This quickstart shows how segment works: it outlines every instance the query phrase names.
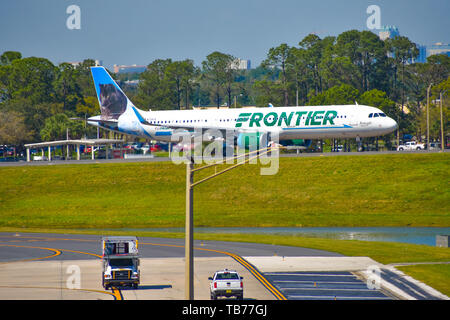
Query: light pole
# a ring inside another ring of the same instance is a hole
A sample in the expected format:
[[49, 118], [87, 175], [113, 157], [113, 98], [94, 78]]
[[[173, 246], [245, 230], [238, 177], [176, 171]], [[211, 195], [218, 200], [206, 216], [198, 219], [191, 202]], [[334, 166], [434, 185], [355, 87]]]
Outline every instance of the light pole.
[[440, 92], [440, 111], [441, 129], [441, 150], [444, 151], [444, 134], [443, 117], [443, 102], [444, 94], [445, 94], [447, 90], [445, 90]]
[[193, 274], [193, 185], [193, 174], [194, 164], [193, 157], [190, 157], [186, 166], [186, 199], [185, 236], [185, 300], [194, 300]]
[[429, 94], [432, 84], [431, 82], [427, 89], [427, 143], [426, 148], [428, 152], [429, 150], [430, 145], [429, 124]]
[[[244, 164], [260, 156], [272, 151], [272, 148], [268, 147], [233, 157], [238, 163], [213, 174], [194, 183], [194, 173], [198, 171], [225, 163], [226, 159], [219, 161], [216, 163], [203, 166], [204, 167], [194, 168], [194, 162], [193, 155], [189, 155], [188, 161], [186, 165], [186, 198], [185, 247], [185, 300], [194, 300], [194, 286], [193, 282], [194, 276], [193, 241], [193, 188], [197, 185], [220, 175]], [[237, 161], [238, 159], [244, 157], [244, 161]], [[245, 160], [248, 155], [249, 157]], [[251, 157], [250, 155], [255, 155]]]

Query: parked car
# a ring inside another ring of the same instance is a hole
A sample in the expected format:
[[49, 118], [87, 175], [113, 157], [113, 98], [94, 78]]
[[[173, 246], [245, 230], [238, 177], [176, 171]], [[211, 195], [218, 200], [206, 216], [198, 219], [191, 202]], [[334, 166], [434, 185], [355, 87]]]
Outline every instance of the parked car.
[[441, 148], [441, 143], [439, 142], [431, 142], [430, 145], [430, 150], [440, 150]]
[[155, 144], [151, 146], [150, 149], [151, 152], [157, 152], [162, 150], [161, 146], [159, 144]]
[[215, 272], [214, 276], [207, 279], [211, 280], [210, 287], [210, 295], [212, 300], [216, 300], [220, 296], [229, 297], [234, 296], [241, 301], [243, 298], [243, 277], [239, 276], [238, 272], [233, 270], [224, 269], [220, 271]]

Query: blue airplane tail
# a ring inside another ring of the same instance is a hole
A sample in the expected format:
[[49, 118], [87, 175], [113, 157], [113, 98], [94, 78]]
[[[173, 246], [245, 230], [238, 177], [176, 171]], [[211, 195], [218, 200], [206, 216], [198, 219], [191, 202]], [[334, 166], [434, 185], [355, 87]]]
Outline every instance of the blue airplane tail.
[[128, 104], [133, 105], [121, 89], [106, 70], [103, 66], [96, 67], [91, 67], [91, 71], [101, 111], [101, 120], [116, 120], [126, 111]]

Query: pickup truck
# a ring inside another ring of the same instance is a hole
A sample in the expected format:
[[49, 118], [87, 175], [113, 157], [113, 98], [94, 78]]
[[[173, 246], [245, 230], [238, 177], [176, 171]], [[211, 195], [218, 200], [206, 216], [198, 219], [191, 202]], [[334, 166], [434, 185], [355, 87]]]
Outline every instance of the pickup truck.
[[397, 147], [397, 151], [401, 151], [406, 150], [406, 151], [415, 150], [421, 150], [425, 149], [425, 145], [423, 144], [417, 143], [414, 141], [410, 141], [403, 144], [402, 144]]
[[210, 287], [210, 294], [212, 300], [216, 300], [219, 296], [229, 297], [234, 296], [239, 300], [243, 300], [243, 277], [239, 276], [237, 271], [225, 269], [220, 271], [215, 272], [214, 276], [207, 279], [211, 280]]

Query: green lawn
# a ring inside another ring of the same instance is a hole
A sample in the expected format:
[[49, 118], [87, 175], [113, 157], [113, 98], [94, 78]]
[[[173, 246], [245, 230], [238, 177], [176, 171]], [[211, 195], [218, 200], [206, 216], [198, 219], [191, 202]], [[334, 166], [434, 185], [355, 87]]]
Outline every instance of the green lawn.
[[[290, 158], [280, 158], [279, 173], [273, 176], [261, 176], [259, 165], [245, 165], [196, 187], [194, 198], [195, 225], [214, 227], [252, 226], [256, 227], [273, 226], [450, 226], [449, 153], [425, 154], [407, 154]], [[0, 227], [79, 228], [117, 228], [182, 227], [184, 223], [185, 197], [185, 166], [167, 162], [124, 163], [42, 166], [1, 167], [0, 202]], [[197, 179], [206, 174], [201, 172]]]

